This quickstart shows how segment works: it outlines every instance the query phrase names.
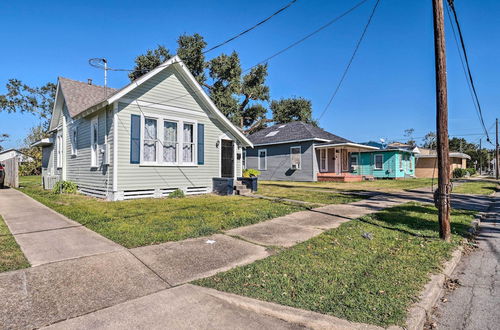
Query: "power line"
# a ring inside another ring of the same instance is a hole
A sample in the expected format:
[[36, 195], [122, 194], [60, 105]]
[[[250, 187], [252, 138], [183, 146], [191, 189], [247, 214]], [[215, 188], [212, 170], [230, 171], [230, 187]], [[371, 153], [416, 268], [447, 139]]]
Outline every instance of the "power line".
[[350, 13], [355, 10], [363, 4], [369, 0], [363, 0], [358, 3], [346, 11], [332, 19], [325, 24], [316, 29], [305, 36], [277, 52], [263, 60], [259, 62], [253, 66], [248, 68], [243, 71], [244, 72], [248, 71], [257, 66], [267, 62], [273, 58], [281, 54], [294, 47], [316, 34], [320, 32], [331, 25]]
[[[298, 0], [293, 0], [269, 16], [252, 26], [252, 27], [248, 28], [232, 37], [208, 49], [209, 50], [202, 51], [202, 54], [205, 54], [222, 46], [236, 39], [253, 30], [259, 26], [265, 23], [274, 17], [287, 9], [294, 4]], [[108, 70], [113, 71], [139, 72], [146, 72], [151, 70], [144, 69], [140, 70], [126, 69], [122, 69], [108, 68]], [[154, 68], [163, 67], [165, 65], [160, 65]], [[183, 60], [190, 59], [188, 57]]]
[[[488, 143], [492, 143], [489, 137], [489, 135], [485, 125], [481, 107], [478, 96], [475, 86], [471, 71], [466, 48], [461, 28], [456, 10], [454, 6], [454, 0], [448, 0], [448, 5], [452, 12], [457, 29], [460, 41], [460, 44], [462, 49], [465, 62], [465, 65], [467, 69], [467, 75], [470, 82], [470, 86], [472, 89], [473, 94], [477, 104], [477, 109], [479, 113], [480, 118], [480, 122], [485, 132]], [[451, 23], [452, 27], [453, 25], [452, 21]], [[453, 30], [455, 34], [455, 30], [453, 29]]]
[[275, 12], [271, 15], [249, 28], [226, 40], [202, 52], [202, 54], [205, 54], [222, 46], [228, 43], [249, 32], [261, 25], [263, 24], [272, 18], [285, 10], [295, 3], [298, 0], [294, 0], [289, 3]]
[[373, 17], [380, 2], [380, 0], [377, 0], [368, 19], [368, 20], [358, 41], [351, 56], [347, 65], [341, 77], [341, 78], [336, 87], [327, 104], [318, 119], [319, 121], [323, 117], [326, 112], [340, 89], [343, 82], [346, 77], [361, 44], [365, 36]]
[[[265, 60], [261, 61], [254, 65], [244, 70], [243, 72], [246, 72], [256, 67], [261, 64], [266, 62], [275, 57], [281, 54], [304, 41], [310, 37], [316, 34], [337, 21], [352, 12], [363, 4], [369, 0], [362, 0], [352, 7], [329, 21], [317, 29], [308, 34], [304, 37], [294, 42], [288, 46], [268, 57]], [[190, 95], [190, 93], [187, 93], [180, 95], [164, 101], [160, 102], [151, 102], [143, 100], [151, 105], [169, 105], [168, 102], [182, 98]], [[179, 62], [174, 62], [170, 64], [178, 63]], [[131, 71], [129, 70], [122, 70], [125, 71]], [[378, 2], [381, 0], [377, 0], [377, 4]], [[161, 65], [157, 67], [163, 67]], [[138, 101], [143, 101], [142, 99]]]

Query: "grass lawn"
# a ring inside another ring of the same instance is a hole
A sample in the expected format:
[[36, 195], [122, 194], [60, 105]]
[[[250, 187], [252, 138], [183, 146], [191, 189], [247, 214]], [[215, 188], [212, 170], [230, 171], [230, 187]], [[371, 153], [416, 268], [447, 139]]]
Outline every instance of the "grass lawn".
[[[292, 187], [300, 189], [319, 189], [343, 191], [399, 191], [408, 189], [412, 189], [424, 187], [431, 185], [432, 179], [428, 178], [414, 178], [416, 179], [396, 180], [382, 180], [353, 182], [300, 182], [278, 181], [259, 181], [259, 187], [267, 186], [284, 187]], [[435, 184], [438, 180], [434, 180]]]
[[77, 194], [55, 194], [50, 191], [43, 190], [40, 184], [40, 177], [20, 177], [21, 191], [58, 212], [84, 225], [90, 229], [124, 246], [129, 248], [213, 234], [223, 230], [255, 223], [304, 209], [304, 207], [294, 204], [245, 197], [231, 196], [202, 195], [176, 199], [142, 199], [114, 202], [109, 202]]
[[489, 195], [496, 191], [497, 191], [499, 183], [494, 180], [471, 180], [453, 188], [453, 193], [466, 194]]
[[[437, 212], [434, 207], [415, 203], [410, 203], [382, 211], [344, 224], [337, 228], [255, 263], [234, 269], [193, 283], [224, 291], [290, 306], [332, 315], [353, 321], [385, 326], [394, 324], [404, 325], [407, 309], [415, 300], [417, 295], [429, 279], [429, 273], [437, 271], [442, 263], [465, 236], [470, 223], [474, 217], [474, 213], [469, 211], [452, 211], [452, 221], [453, 243], [446, 243], [438, 239], [438, 227]], [[364, 233], [370, 233], [372, 239], [364, 238]]]
[[2, 217], [0, 215], [0, 272], [2, 272], [30, 267], [30, 265], [22, 252], [14, 238], [10, 232]]
[[354, 202], [363, 199], [360, 196], [343, 194], [340, 193], [317, 189], [300, 187], [295, 187], [289, 186], [285, 187], [273, 184], [259, 184], [258, 194], [271, 197], [283, 198], [313, 203], [328, 204], [341, 204]]

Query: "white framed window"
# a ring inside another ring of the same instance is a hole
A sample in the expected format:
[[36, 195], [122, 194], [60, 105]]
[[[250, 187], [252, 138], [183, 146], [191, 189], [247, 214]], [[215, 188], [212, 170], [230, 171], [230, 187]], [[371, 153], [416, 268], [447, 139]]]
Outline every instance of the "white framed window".
[[91, 167], [97, 167], [98, 155], [98, 118], [96, 115], [91, 121], [90, 129], [91, 129], [90, 135], [91, 139]]
[[78, 134], [77, 127], [73, 127], [71, 130], [71, 155], [77, 155], [77, 151], [78, 147], [77, 142], [78, 144]]
[[247, 167], [246, 163], [247, 159], [247, 154], [246, 150], [243, 150], [242, 153], [242, 169], [246, 169]]
[[295, 147], [290, 147], [290, 153], [291, 169], [301, 169], [301, 147], [299, 146], [293, 146]]
[[63, 164], [63, 137], [62, 132], [61, 130], [57, 132], [56, 141], [57, 163], [56, 161], [57, 168], [62, 168]]
[[258, 170], [267, 170], [267, 149], [259, 149], [258, 152]]
[[158, 150], [157, 146], [158, 142], [158, 127], [157, 122], [159, 121], [155, 118], [150, 118], [146, 117], [144, 120], [143, 131], [144, 132], [143, 137], [143, 153], [142, 158], [144, 163], [157, 163], [157, 154]]
[[353, 171], [357, 171], [359, 163], [358, 162], [358, 155], [355, 155], [351, 154], [350, 158], [350, 162], [351, 168]]
[[141, 114], [141, 144], [142, 148], [140, 158], [140, 164], [144, 165], [165, 166], [192, 166], [196, 164], [197, 158], [197, 122], [195, 121], [157, 115]]
[[320, 171], [322, 172], [326, 172], [327, 170], [327, 156], [328, 150], [326, 149], [320, 149]]
[[193, 123], [183, 123], [183, 157], [182, 162], [186, 164], [194, 164], [195, 160], [194, 158], [195, 156], [195, 146], [194, 139], [195, 141], [194, 134], [194, 127]]
[[383, 169], [383, 155], [381, 154], [376, 154], [374, 157], [374, 169], [379, 170]]
[[164, 120], [163, 125], [163, 162], [169, 164], [176, 164], [178, 160], [178, 124], [176, 121], [168, 120]]

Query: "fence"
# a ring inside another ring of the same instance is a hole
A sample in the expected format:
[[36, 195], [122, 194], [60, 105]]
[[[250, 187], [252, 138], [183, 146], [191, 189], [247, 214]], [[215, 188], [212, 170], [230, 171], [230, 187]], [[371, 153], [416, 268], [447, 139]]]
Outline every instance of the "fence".
[[19, 186], [19, 169], [18, 158], [14, 157], [3, 161], [2, 162], [4, 166], [5, 175], [4, 184], [7, 186], [14, 188], [18, 188]]

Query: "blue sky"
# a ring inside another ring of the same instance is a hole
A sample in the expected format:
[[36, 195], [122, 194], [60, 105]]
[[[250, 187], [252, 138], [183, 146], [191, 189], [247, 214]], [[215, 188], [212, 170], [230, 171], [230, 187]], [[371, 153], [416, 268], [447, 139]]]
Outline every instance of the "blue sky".
[[[4, 45], [0, 54], [0, 93], [4, 93], [7, 79], [17, 78], [31, 85], [41, 85], [60, 76], [84, 81], [91, 77], [97, 85], [102, 83], [102, 72], [89, 66], [87, 60], [93, 57], [106, 57], [113, 68], [131, 68], [136, 55], [161, 43], [175, 51], [177, 37], [183, 33], [201, 33], [211, 46], [254, 24], [288, 2], [288, 0], [272, 1], [160, 1], [88, 1], [10, 1], [0, 3], [0, 37]], [[415, 137], [421, 137], [435, 128], [435, 99], [431, 0], [423, 1], [383, 0], [341, 90], [319, 125], [336, 134], [358, 142], [383, 138], [397, 140], [402, 138], [404, 129], [415, 128]], [[268, 82], [273, 100], [296, 95], [312, 100], [315, 118], [322, 112], [342, 73], [371, 10], [375, 0], [370, 0], [353, 13], [296, 47], [270, 61]], [[493, 0], [456, 1], [485, 118], [486, 125], [489, 129], [498, 115], [500, 79], [500, 2]], [[355, 1], [340, 0], [333, 1], [299, 0], [292, 7], [254, 31], [209, 54], [209, 58], [224, 52], [238, 51], [244, 68], [251, 66], [317, 28], [353, 5]], [[451, 32], [447, 26], [448, 52], [449, 113], [450, 134], [463, 136], [476, 143], [482, 131], [469, 94]], [[3, 147], [17, 147], [30, 128], [39, 120], [30, 114], [9, 114], [0, 112], [0, 131], [12, 135]], [[110, 86], [118, 88], [129, 82], [125, 72], [111, 72], [109, 78]]]

